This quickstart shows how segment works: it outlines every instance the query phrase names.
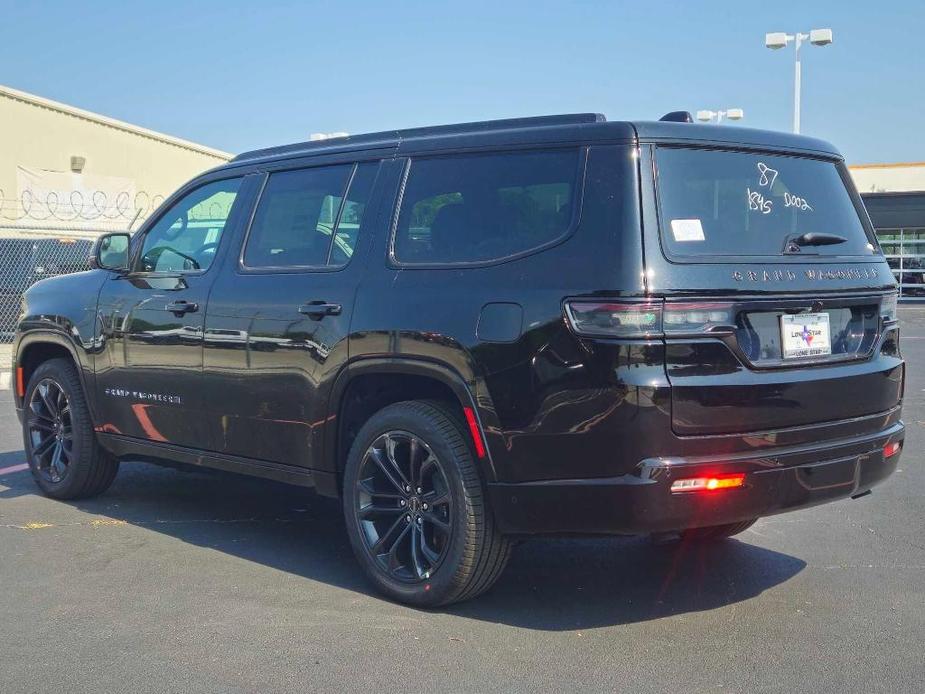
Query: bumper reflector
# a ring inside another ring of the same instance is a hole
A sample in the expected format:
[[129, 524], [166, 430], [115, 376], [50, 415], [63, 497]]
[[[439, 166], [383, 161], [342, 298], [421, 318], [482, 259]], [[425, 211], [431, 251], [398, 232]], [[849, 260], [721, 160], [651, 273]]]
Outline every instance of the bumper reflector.
[[704, 492], [722, 490], [741, 487], [745, 484], [745, 473], [734, 473], [707, 477], [702, 477], [682, 479], [677, 480], [672, 483], [671, 488], [671, 493]]
[[895, 455], [900, 452], [901, 448], [901, 442], [890, 442], [885, 445], [883, 449], [883, 456], [885, 460]]

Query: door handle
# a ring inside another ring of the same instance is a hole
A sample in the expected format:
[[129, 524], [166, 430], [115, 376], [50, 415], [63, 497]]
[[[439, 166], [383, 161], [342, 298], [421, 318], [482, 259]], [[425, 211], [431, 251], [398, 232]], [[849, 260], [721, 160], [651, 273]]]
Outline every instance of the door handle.
[[298, 309], [300, 313], [308, 316], [313, 320], [319, 320], [327, 315], [339, 315], [342, 310], [341, 304], [331, 303], [320, 301], [313, 301], [302, 305]]
[[164, 309], [178, 316], [188, 313], [196, 312], [198, 309], [198, 304], [184, 300], [177, 300], [168, 303]]

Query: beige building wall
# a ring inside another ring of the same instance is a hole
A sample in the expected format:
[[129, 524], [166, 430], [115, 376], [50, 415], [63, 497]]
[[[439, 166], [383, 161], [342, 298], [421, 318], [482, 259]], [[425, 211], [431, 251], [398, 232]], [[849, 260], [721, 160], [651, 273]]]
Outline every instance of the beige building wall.
[[[0, 227], [57, 227], [92, 228], [94, 215], [98, 218], [100, 230], [126, 224], [125, 216], [142, 218], [148, 217], [154, 206], [192, 177], [229, 160], [230, 154], [52, 101], [0, 85], [0, 223]], [[80, 202], [74, 206], [56, 199], [60, 214], [50, 214], [33, 200], [27, 200], [25, 211], [21, 194], [23, 174], [21, 166], [44, 177], [49, 172], [63, 172], [48, 178], [81, 190]], [[97, 194], [95, 208], [92, 199], [95, 186], [120, 182], [130, 194], [124, 194], [117, 206], [111, 191], [106, 202]], [[71, 156], [82, 157], [86, 160], [81, 174], [71, 172]], [[131, 212], [125, 215], [126, 200], [130, 197]]]
[[925, 191], [925, 162], [913, 163], [877, 164], [855, 165], [848, 167], [859, 193], [890, 192], [910, 192]]

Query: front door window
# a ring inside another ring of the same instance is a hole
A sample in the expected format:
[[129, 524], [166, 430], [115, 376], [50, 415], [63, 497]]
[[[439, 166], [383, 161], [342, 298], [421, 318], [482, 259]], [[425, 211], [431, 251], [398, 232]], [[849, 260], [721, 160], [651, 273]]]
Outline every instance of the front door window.
[[141, 254], [135, 270], [145, 272], [194, 272], [207, 270], [213, 261], [233, 204], [241, 184], [241, 177], [212, 182], [196, 189], [182, 198], [167, 211], [146, 234]]

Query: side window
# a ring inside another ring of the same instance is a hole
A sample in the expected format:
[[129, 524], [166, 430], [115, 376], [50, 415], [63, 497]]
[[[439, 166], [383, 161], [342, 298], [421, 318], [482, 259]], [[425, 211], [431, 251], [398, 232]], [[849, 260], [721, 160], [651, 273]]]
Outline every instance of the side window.
[[529, 251], [562, 237], [569, 229], [573, 215], [580, 157], [578, 149], [552, 151], [456, 156], [413, 160], [406, 183], [393, 244], [394, 258], [402, 264], [448, 264], [491, 261]]
[[[269, 178], [260, 199], [249, 234], [243, 258], [244, 265], [250, 268], [273, 267], [313, 267], [345, 265], [352, 257], [377, 164], [363, 164], [358, 166], [342, 165], [273, 173]], [[349, 183], [350, 189], [344, 194]]]
[[340, 216], [329, 259], [329, 265], [341, 266], [347, 264], [351, 258], [355, 249], [364, 218], [364, 214], [367, 206], [378, 167], [378, 163], [365, 163], [358, 166], [349, 187]]
[[149, 272], [203, 271], [209, 268], [214, 258], [242, 179], [236, 178], [212, 182], [200, 187], [183, 197], [166, 212], [145, 235], [142, 251], [136, 269]]

